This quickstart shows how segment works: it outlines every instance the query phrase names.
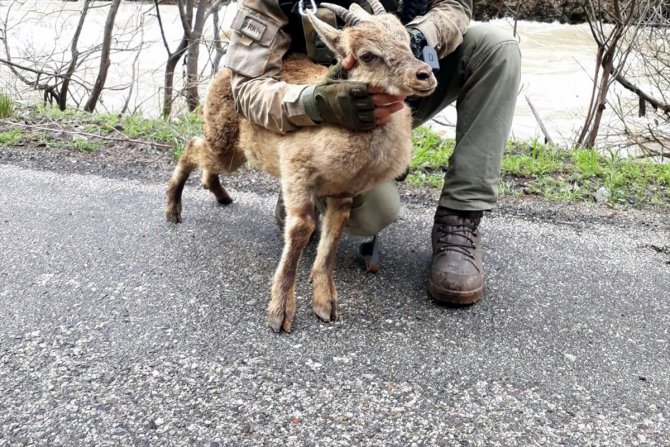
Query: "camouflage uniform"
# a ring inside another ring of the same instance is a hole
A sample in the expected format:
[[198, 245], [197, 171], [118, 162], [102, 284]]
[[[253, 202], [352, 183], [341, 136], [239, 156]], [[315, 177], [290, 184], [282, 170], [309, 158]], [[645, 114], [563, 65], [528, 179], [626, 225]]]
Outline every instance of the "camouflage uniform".
[[[479, 25], [468, 29], [472, 8], [472, 0], [433, 0], [426, 15], [416, 17], [407, 25], [418, 29], [425, 35], [428, 45], [436, 49], [440, 60], [437, 89], [433, 94], [413, 103], [415, 125], [424, 122], [455, 100], [457, 104], [456, 148], [450, 161], [440, 202], [441, 206], [459, 210], [488, 210], [495, 206], [499, 173], [504, 146], [510, 130], [519, 80], [520, 58], [516, 39], [489, 25]], [[232, 86], [239, 112], [251, 121], [276, 132], [285, 133], [302, 126], [316, 125], [305, 112], [302, 99], [314, 86], [287, 84], [279, 80], [283, 60], [293, 41], [286, 31], [288, 19], [277, 0], [239, 0], [237, 14], [232, 25], [234, 31], [225, 64], [234, 71]], [[394, 182], [381, 185], [355, 199], [347, 232], [363, 236], [375, 234], [397, 218], [399, 200]], [[300, 40], [304, 36], [292, 36]]]

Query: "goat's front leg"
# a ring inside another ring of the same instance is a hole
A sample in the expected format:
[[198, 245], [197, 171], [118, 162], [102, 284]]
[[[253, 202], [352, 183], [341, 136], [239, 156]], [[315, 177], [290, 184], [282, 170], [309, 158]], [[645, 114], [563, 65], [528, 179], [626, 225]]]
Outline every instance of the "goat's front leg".
[[316, 225], [314, 217], [314, 206], [310, 193], [298, 196], [292, 194], [284, 188], [284, 201], [286, 209], [286, 219], [284, 233], [284, 247], [281, 259], [273, 279], [271, 299], [268, 310], [268, 324], [276, 333], [282, 329], [286, 332], [290, 332], [292, 323], [296, 312], [295, 284], [298, 265], [304, 249]]
[[312, 304], [314, 313], [322, 320], [326, 322], [337, 320], [337, 293], [333, 277], [333, 273], [337, 250], [344, 228], [349, 218], [353, 199], [349, 198], [327, 198], [326, 211], [323, 221], [321, 235], [317, 251], [317, 255], [311, 271], [311, 276], [313, 292], [313, 299]]

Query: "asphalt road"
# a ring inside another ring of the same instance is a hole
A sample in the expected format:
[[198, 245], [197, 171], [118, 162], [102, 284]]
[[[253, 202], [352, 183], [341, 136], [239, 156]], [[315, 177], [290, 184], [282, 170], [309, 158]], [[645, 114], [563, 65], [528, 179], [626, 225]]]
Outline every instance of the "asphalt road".
[[292, 334], [274, 334], [264, 323], [270, 280], [283, 243], [271, 216], [274, 200], [268, 192], [231, 191], [236, 203], [226, 208], [217, 206], [208, 193], [191, 185], [185, 190], [183, 224], [171, 225], [163, 217], [163, 183], [32, 170], [4, 164], [0, 172], [0, 446], [223, 445], [666, 445], [670, 444], [670, 235], [667, 227], [621, 226], [595, 221], [549, 221], [497, 212], [483, 220], [486, 290], [482, 303], [462, 309], [434, 305], [425, 292], [433, 208], [406, 202], [399, 222], [382, 234], [383, 270], [375, 276], [364, 273], [355, 254], [359, 239], [346, 236], [339, 250], [335, 277], [340, 297], [338, 323], [324, 324], [311, 314], [308, 270], [315, 246], [308, 247], [299, 276], [299, 308]]

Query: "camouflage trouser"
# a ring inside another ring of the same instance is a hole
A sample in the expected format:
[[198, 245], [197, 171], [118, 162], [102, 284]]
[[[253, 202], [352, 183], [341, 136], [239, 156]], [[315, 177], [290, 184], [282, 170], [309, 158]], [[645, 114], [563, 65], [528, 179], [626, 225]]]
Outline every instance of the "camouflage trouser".
[[[456, 101], [457, 114], [455, 150], [449, 161], [439, 205], [458, 210], [490, 210], [495, 206], [503, 152], [511, 128], [520, 78], [520, 54], [516, 40], [510, 35], [492, 25], [480, 24], [467, 30], [463, 43], [456, 50], [441, 61], [437, 89], [431, 96], [423, 98], [414, 105], [415, 126], [425, 122], [451, 103]], [[348, 233], [361, 236], [372, 236], [397, 219], [400, 198], [394, 181], [379, 185], [354, 199], [350, 220], [345, 230]]]

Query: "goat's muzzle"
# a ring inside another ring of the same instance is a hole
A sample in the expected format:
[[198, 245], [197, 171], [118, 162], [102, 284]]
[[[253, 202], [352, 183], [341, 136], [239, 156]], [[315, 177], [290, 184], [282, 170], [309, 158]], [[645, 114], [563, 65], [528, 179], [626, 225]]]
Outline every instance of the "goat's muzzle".
[[428, 70], [421, 70], [416, 73], [416, 76], [419, 81], [426, 81], [430, 80], [431, 74], [432, 76], [432, 71]]
[[409, 89], [413, 91], [411, 95], [416, 96], [426, 96], [431, 94], [437, 86], [437, 81], [431, 69], [427, 64], [423, 64], [419, 69], [415, 71], [414, 76], [408, 84]]

